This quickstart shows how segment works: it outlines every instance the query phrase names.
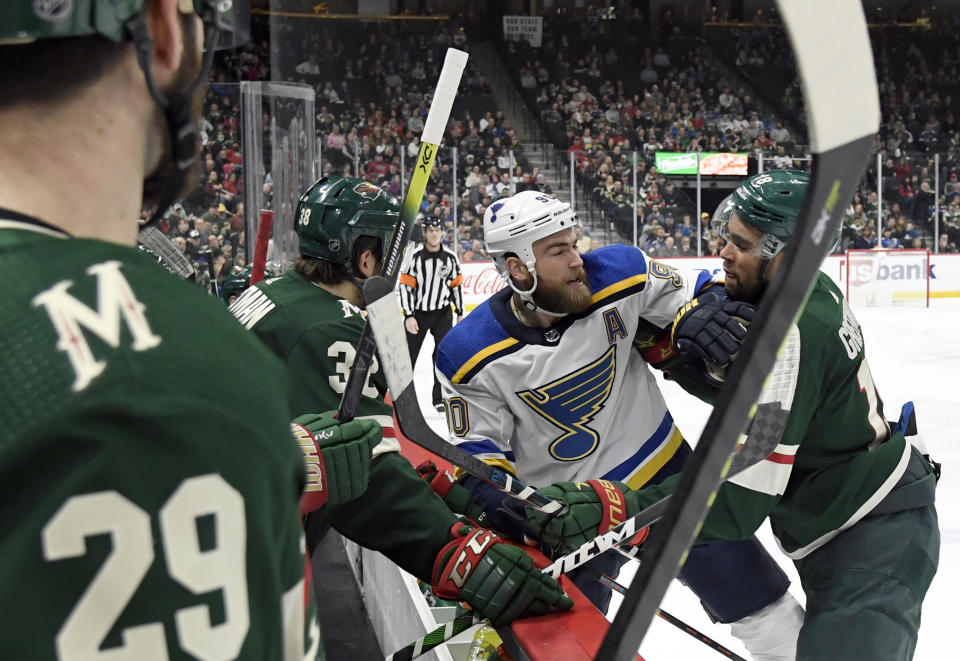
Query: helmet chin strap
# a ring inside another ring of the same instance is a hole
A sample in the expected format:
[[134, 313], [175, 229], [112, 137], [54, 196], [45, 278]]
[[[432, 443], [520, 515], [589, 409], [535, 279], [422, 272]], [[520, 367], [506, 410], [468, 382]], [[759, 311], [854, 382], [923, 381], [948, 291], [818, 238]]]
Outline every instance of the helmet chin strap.
[[535, 268], [528, 267], [529, 272], [533, 275], [533, 285], [527, 290], [519, 289], [514, 282], [512, 277], [507, 276], [507, 281], [511, 287], [520, 297], [525, 308], [532, 312], [538, 312], [547, 316], [557, 318], [565, 317], [569, 313], [559, 313], [548, 310], [540, 306], [534, 301], [532, 296], [537, 287], [538, 281], [538, 277]]
[[210, 45], [204, 53], [198, 76], [185, 91], [166, 95], [158, 90], [153, 79], [151, 68], [152, 49], [153, 45], [143, 16], [136, 16], [125, 25], [134, 45], [139, 65], [143, 72], [149, 93], [163, 113], [168, 132], [170, 153], [168, 163], [164, 164], [144, 181], [144, 196], [156, 198], [157, 204], [153, 214], [142, 226], [151, 226], [161, 219], [167, 209], [177, 198], [186, 180], [187, 174], [197, 158], [197, 127], [191, 115], [192, 101], [210, 72], [218, 30], [210, 25], [204, 24], [205, 42]]

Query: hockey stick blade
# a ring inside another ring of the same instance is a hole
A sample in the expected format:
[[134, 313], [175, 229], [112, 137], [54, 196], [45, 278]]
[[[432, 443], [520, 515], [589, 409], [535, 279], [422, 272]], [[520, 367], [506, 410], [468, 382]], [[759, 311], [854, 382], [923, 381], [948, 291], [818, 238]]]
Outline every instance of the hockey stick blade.
[[[423, 129], [420, 149], [417, 159], [390, 243], [384, 247], [384, 257], [381, 275], [389, 279], [392, 285], [396, 283], [403, 254], [409, 239], [450, 113], [468, 57], [467, 53], [449, 47], [438, 81]], [[338, 408], [337, 417], [342, 422], [352, 420], [356, 413], [376, 347], [369, 325], [365, 324]]]
[[194, 275], [194, 268], [190, 261], [167, 236], [154, 226], [148, 226], [140, 230], [137, 238], [141, 244], [159, 257], [159, 258], [168, 269], [183, 279], [187, 279]]
[[760, 303], [737, 360], [732, 364], [698, 445], [686, 464], [662, 519], [643, 547], [643, 561], [597, 655], [599, 661], [629, 661], [636, 653], [670, 582], [676, 575], [729, 466], [731, 451], [779, 346], [804, 302], [844, 210], [864, 169], [878, 128], [879, 104], [871, 52], [860, 0], [821, 0], [803, 3], [780, 0], [778, 4], [795, 50], [803, 85], [809, 124], [809, 134], [814, 157], [811, 182], [783, 262]]
[[524, 485], [507, 472], [493, 467], [447, 441], [435, 433], [424, 419], [417, 399], [401, 310], [391, 282], [385, 278], [377, 276], [366, 280], [363, 291], [367, 307], [368, 324], [372, 329], [379, 352], [380, 360], [392, 396], [398, 424], [402, 433], [413, 442], [507, 493], [548, 514], [559, 514], [563, 508], [561, 503], [544, 497], [533, 488]]

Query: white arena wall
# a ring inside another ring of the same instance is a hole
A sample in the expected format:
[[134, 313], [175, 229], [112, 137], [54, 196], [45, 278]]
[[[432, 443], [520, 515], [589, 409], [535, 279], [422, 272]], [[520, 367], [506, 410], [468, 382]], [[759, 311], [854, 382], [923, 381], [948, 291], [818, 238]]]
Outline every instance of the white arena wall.
[[[505, 286], [505, 282], [500, 278], [492, 261], [484, 262], [466, 262], [461, 265], [464, 279], [463, 286], [464, 304], [467, 312], [494, 293]], [[930, 280], [930, 296], [932, 305], [939, 298], [960, 298], [960, 254], [931, 254]], [[718, 274], [721, 270], [722, 259], [716, 257], [680, 257], [662, 259], [666, 263], [686, 268], [705, 269]], [[843, 290], [846, 262], [845, 255], [831, 255], [821, 268], [837, 282]]]

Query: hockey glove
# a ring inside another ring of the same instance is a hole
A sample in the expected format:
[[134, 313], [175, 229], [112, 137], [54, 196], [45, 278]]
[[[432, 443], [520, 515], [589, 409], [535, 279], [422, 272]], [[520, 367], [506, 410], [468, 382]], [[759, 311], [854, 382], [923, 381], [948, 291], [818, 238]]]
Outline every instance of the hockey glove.
[[333, 411], [321, 414], [309, 414], [298, 417], [291, 424], [292, 433], [297, 440], [303, 453], [307, 477], [306, 485], [300, 501], [301, 515], [305, 515], [326, 505], [339, 505], [355, 499], [367, 490], [373, 448], [382, 440], [381, 426], [372, 420], [355, 420], [341, 425], [333, 416]]
[[712, 296], [694, 299], [681, 308], [674, 321], [672, 339], [673, 344], [684, 363], [702, 366], [704, 377], [709, 384], [718, 387], [723, 384], [726, 369], [736, 356], [747, 333], [746, 326], [753, 320], [754, 308], [750, 303]]
[[451, 528], [452, 540], [439, 551], [433, 567], [433, 592], [439, 598], [465, 601], [480, 615], [490, 620], [495, 627], [502, 626], [520, 617], [540, 615], [570, 609], [573, 603], [556, 581], [535, 567], [531, 558], [523, 549], [502, 542], [498, 536], [488, 530], [459, 522]]
[[475, 502], [470, 491], [456, 480], [448, 471], [440, 471], [433, 461], [428, 460], [415, 467], [418, 473], [445, 502], [450, 509], [455, 513], [466, 516], [471, 522], [481, 526], [486, 525], [488, 517], [487, 512]]
[[[557, 483], [537, 491], [543, 495], [565, 503], [569, 508], [561, 515], [547, 515], [527, 506], [527, 517], [532, 531], [539, 537], [541, 548], [548, 557], [554, 558], [577, 549], [582, 545], [638, 513], [641, 509], [632, 496], [634, 492], [623, 483], [604, 480], [591, 480], [587, 482], [575, 482]], [[649, 528], [644, 528], [626, 543], [637, 546], [643, 543], [649, 533]]]

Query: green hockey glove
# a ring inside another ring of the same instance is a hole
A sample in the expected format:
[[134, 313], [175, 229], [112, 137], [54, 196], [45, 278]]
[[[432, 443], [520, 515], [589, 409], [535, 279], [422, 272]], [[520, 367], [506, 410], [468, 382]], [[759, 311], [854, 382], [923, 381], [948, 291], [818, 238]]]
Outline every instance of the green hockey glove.
[[[550, 557], [556, 557], [575, 550], [585, 543], [638, 513], [641, 509], [632, 497], [633, 491], [623, 483], [604, 480], [591, 480], [587, 482], [575, 482], [557, 483], [537, 491], [542, 495], [565, 503], [569, 508], [561, 515], [546, 515], [530, 507], [526, 508], [527, 520], [532, 531], [540, 540], [541, 549]], [[643, 528], [627, 543], [638, 546], [644, 542], [649, 532], [649, 528]]]
[[429, 483], [434, 492], [441, 496], [450, 509], [454, 512], [465, 516], [473, 523], [480, 526], [485, 526], [489, 515], [480, 505], [476, 504], [470, 491], [456, 480], [448, 471], [440, 471], [433, 461], [428, 460], [415, 467], [419, 475]]
[[306, 485], [300, 501], [301, 515], [306, 515], [326, 505], [339, 505], [356, 499], [367, 489], [373, 448], [382, 440], [382, 430], [379, 424], [371, 420], [356, 420], [340, 425], [332, 411], [321, 414], [309, 414], [298, 417], [291, 424], [291, 430], [303, 453], [307, 477]]
[[535, 567], [531, 558], [523, 549], [504, 542], [491, 531], [459, 522], [451, 528], [452, 540], [439, 551], [434, 564], [432, 581], [434, 594], [443, 599], [463, 600], [495, 626], [502, 626], [520, 617], [540, 615], [569, 609], [573, 603], [556, 581]]

